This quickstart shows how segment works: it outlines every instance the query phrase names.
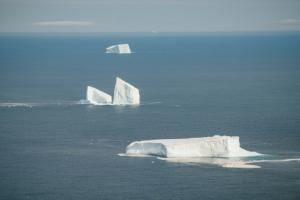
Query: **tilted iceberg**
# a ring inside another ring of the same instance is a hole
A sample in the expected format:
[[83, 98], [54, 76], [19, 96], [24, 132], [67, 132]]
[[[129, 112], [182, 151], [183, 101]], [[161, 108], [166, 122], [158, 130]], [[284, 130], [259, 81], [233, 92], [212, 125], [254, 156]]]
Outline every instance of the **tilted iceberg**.
[[90, 86], [87, 86], [87, 92], [86, 97], [87, 101], [88, 101], [92, 104], [96, 105], [100, 105], [111, 104], [112, 102], [112, 97], [110, 95], [95, 88]]
[[116, 77], [116, 82], [114, 90], [114, 94], [113, 103], [115, 105], [136, 105], [140, 104], [140, 96], [139, 91], [137, 88], [118, 77]]
[[123, 54], [128, 54], [132, 53], [130, 48], [128, 44], [116, 44], [118, 45], [113, 45], [106, 48], [106, 53], [110, 53]]
[[220, 136], [216, 135], [212, 137], [193, 138], [181, 139], [169, 139], [153, 140], [137, 141], [133, 142], [127, 146], [126, 150], [126, 154], [132, 156], [149, 155], [168, 158], [199, 157], [244, 157], [257, 156], [261, 154], [254, 152], [248, 151], [240, 147], [239, 136]]

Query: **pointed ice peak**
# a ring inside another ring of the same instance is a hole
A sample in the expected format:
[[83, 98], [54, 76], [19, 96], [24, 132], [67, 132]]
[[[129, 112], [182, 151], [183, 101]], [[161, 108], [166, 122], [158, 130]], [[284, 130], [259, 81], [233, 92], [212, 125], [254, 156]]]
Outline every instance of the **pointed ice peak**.
[[116, 44], [118, 45], [113, 45], [106, 48], [106, 53], [110, 53], [123, 54], [128, 54], [132, 53], [130, 48], [128, 44]]
[[113, 104], [118, 105], [136, 105], [140, 104], [140, 96], [139, 91], [137, 88], [118, 77], [116, 77], [116, 82], [114, 91], [114, 95]]
[[98, 105], [111, 104], [112, 102], [112, 97], [108, 94], [93, 87], [89, 86], [87, 86], [87, 94], [86, 98], [91, 104]]

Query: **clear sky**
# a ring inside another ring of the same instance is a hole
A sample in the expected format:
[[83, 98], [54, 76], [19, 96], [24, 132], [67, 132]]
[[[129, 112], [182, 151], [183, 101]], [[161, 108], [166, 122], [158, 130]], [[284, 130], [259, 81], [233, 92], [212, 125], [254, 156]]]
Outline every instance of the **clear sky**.
[[61, 0], [0, 0], [0, 32], [229, 32], [252, 31], [300, 31], [300, 0], [150, 0]]

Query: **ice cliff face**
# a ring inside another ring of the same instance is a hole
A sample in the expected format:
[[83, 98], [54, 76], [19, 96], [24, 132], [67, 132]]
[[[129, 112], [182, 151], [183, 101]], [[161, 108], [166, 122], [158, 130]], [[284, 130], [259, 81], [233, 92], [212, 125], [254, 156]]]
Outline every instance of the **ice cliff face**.
[[133, 142], [127, 146], [126, 151], [126, 155], [150, 155], [169, 158], [184, 157], [245, 157], [261, 155], [259, 153], [248, 151], [240, 147], [239, 136], [219, 136], [217, 135], [212, 137], [195, 138], [179, 139], [173, 139], [151, 140], [139, 141]]
[[140, 96], [139, 91], [137, 88], [121, 79], [118, 77], [117, 76], [116, 81], [114, 92], [113, 104], [116, 105], [136, 105], [140, 104]]
[[112, 102], [112, 97], [104, 92], [101, 91], [93, 87], [89, 86], [87, 88], [87, 94], [86, 99], [92, 104], [96, 105], [100, 105], [111, 104]]
[[106, 48], [106, 53], [110, 53], [123, 54], [130, 54], [131, 52], [130, 48], [128, 44], [117, 44], [119, 45], [114, 45]]

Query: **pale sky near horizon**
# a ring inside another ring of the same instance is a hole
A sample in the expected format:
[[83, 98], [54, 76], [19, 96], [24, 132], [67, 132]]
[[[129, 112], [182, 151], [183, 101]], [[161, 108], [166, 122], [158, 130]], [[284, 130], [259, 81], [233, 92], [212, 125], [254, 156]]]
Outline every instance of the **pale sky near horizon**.
[[300, 31], [300, 0], [151, 0], [82, 0], [0, 0], [0, 32], [233, 32], [256, 31]]

